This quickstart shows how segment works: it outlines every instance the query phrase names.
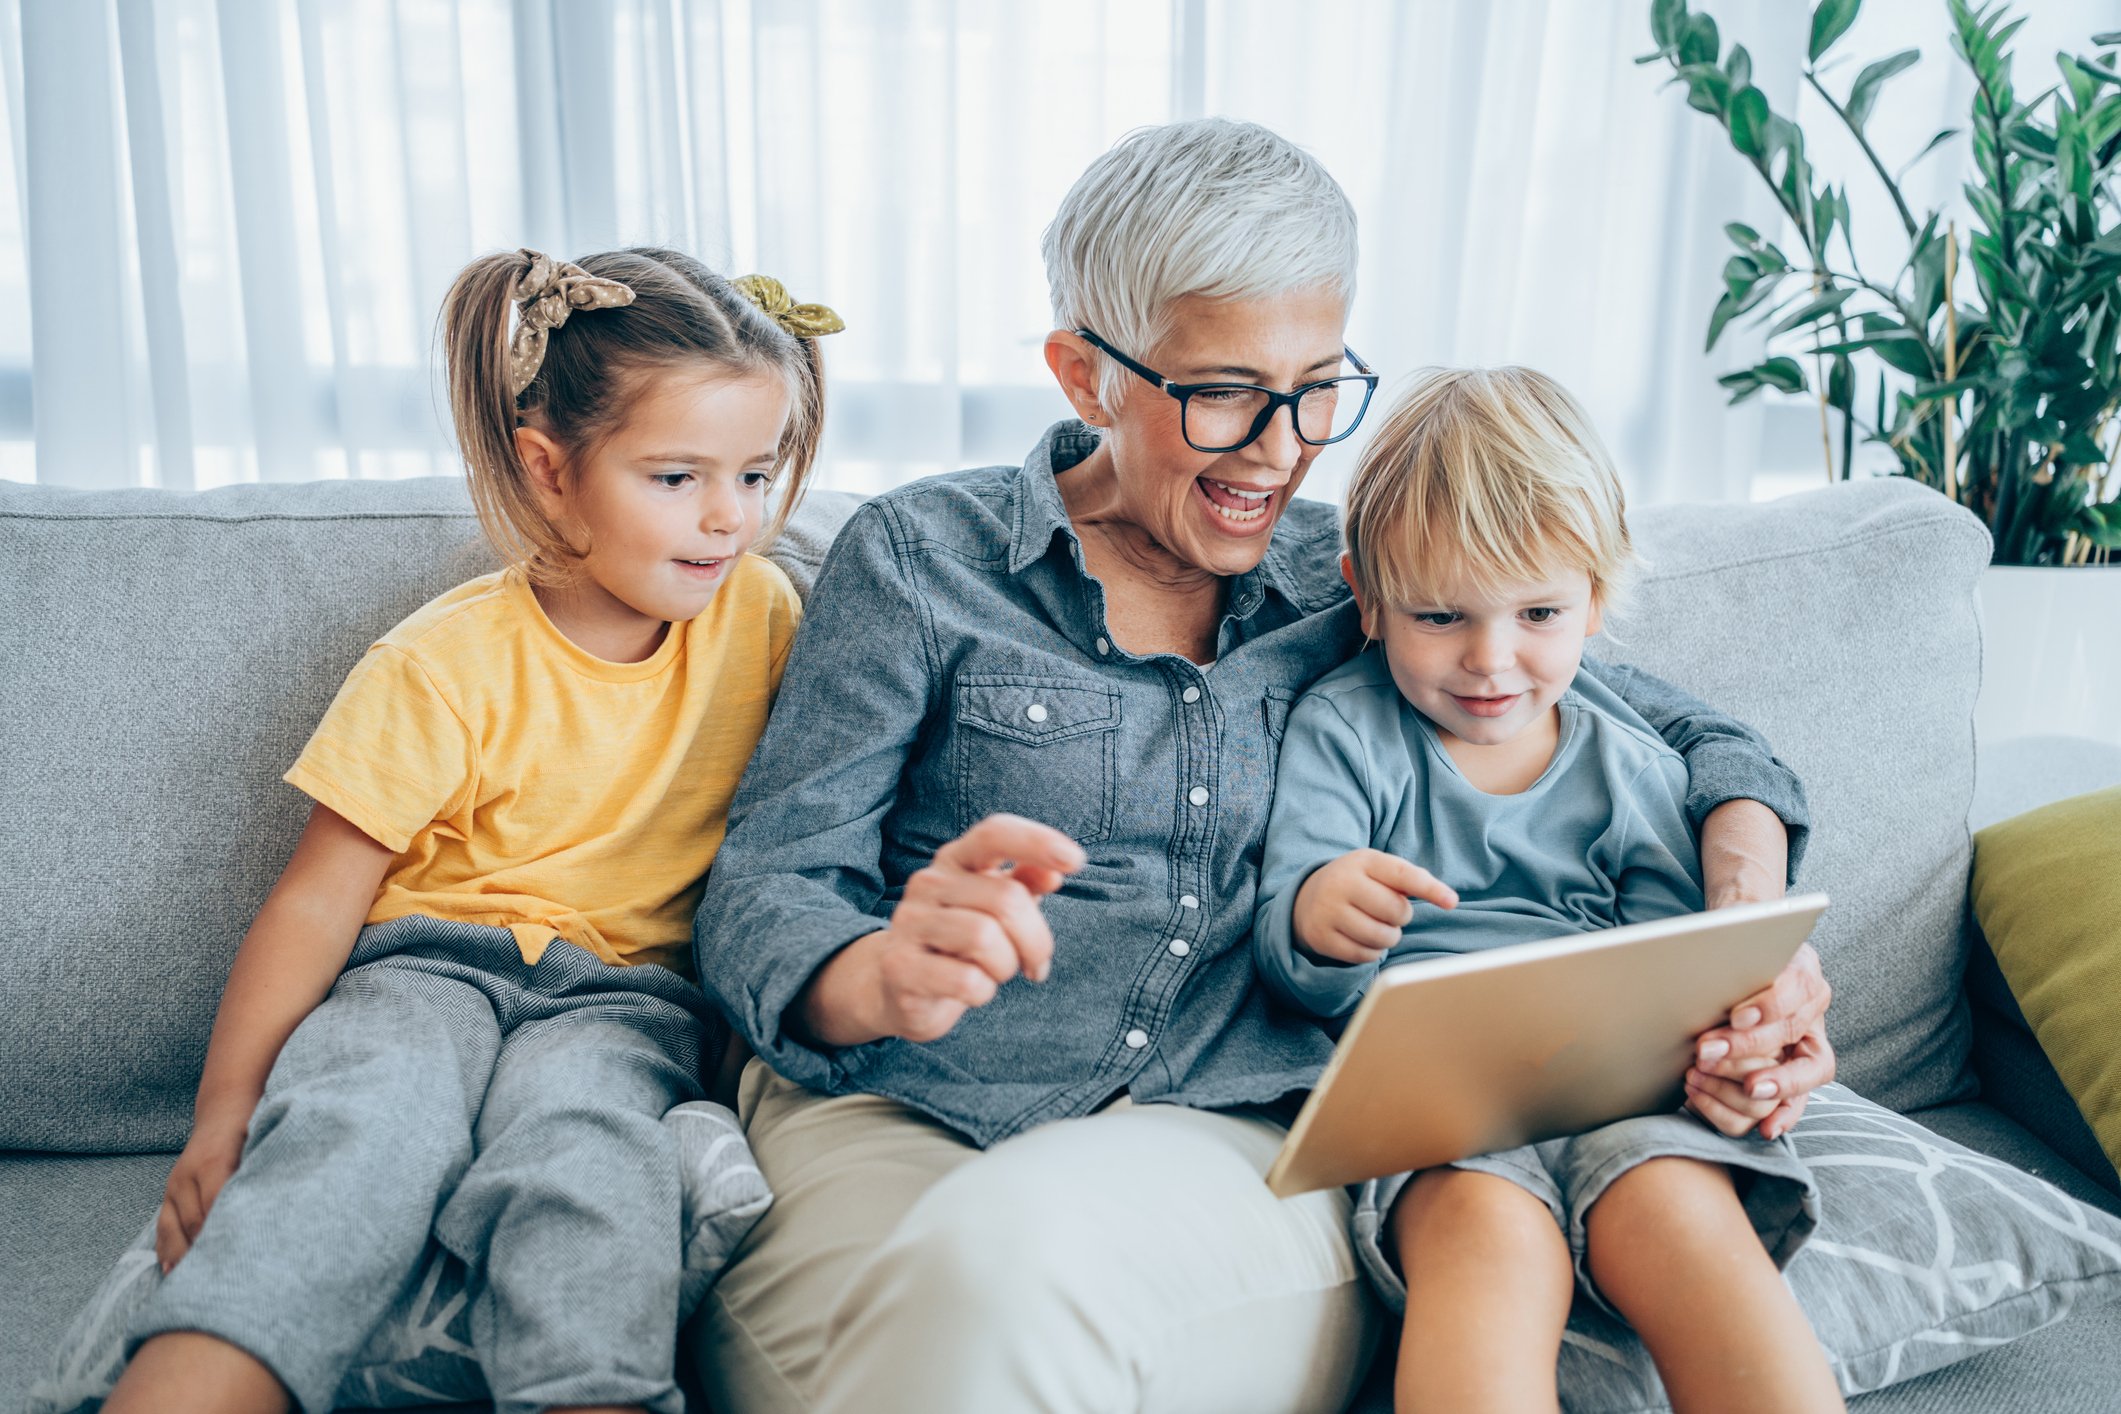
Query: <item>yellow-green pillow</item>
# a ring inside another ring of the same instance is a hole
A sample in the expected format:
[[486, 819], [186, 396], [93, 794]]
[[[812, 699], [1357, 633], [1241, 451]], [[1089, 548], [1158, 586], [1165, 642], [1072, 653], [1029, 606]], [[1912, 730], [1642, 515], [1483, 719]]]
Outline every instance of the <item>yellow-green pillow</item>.
[[2121, 786], [2050, 804], [1977, 832], [1971, 889], [1974, 911], [2010, 987], [2048, 1058], [2117, 1170], [2121, 1170]]

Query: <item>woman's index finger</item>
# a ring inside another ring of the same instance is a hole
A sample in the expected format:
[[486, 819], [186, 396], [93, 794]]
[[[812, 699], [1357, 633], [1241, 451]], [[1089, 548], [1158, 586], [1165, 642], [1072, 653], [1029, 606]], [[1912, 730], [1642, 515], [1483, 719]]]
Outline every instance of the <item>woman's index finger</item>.
[[981, 873], [999, 869], [1027, 870], [1027, 887], [1036, 870], [1064, 876], [1080, 870], [1088, 860], [1080, 844], [1054, 827], [1020, 816], [1000, 813], [987, 816], [937, 851], [936, 861], [970, 872]]

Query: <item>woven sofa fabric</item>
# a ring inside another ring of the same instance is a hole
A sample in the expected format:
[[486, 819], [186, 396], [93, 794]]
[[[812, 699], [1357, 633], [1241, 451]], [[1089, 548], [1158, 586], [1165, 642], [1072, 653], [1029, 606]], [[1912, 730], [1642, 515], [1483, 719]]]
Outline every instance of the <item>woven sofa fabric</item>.
[[110, 1271], [144, 1218], [159, 1205], [174, 1154], [96, 1156], [0, 1154], [0, 1412], [20, 1414], [32, 1382], [45, 1373], [61, 1336]]
[[12, 665], [0, 678], [0, 773], [11, 800], [0, 825], [0, 908], [15, 924], [14, 945], [0, 969], [0, 1075], [21, 1079], [0, 1119], [0, 1147], [113, 1152], [181, 1146], [215, 1005], [236, 945], [294, 845], [308, 801], [279, 781], [352, 664], [380, 632], [441, 590], [493, 567], [459, 484], [427, 482], [246, 486], [188, 496], [149, 491], [66, 493], [38, 487], [0, 487], [0, 660]]
[[2015, 1411], [2019, 1414], [2084, 1414], [2111, 1409], [2121, 1385], [2121, 1304], [2078, 1312], [2069, 1319], [1986, 1354], [1849, 1401], [1851, 1414], [1991, 1414], [1995, 1411]]
[[1970, 1096], [1970, 1027], [1959, 986], [1965, 957], [1960, 912], [1971, 854], [1965, 823], [1975, 781], [1972, 712], [1979, 682], [1980, 640], [1974, 594], [1989, 555], [1988, 533], [1972, 515], [1916, 483], [1896, 477], [1852, 482], [1755, 506], [1656, 506], [1631, 516], [1635, 537], [1651, 565], [1633, 599], [1593, 651], [1661, 675], [1760, 729], [1804, 781], [1815, 825], [1799, 883], [1834, 899], [1813, 938], [1835, 991], [1830, 1023], [1844, 1083], [1900, 1111]]
[[[212, 1016], [235, 947], [295, 843], [308, 801], [280, 781], [350, 667], [374, 639], [434, 594], [494, 567], [460, 479], [238, 486], [191, 496], [148, 490], [78, 492], [0, 482], [0, 783], [0, 905], [12, 928], [0, 966], [0, 1078], [10, 1099], [0, 1111], [0, 1148], [110, 1153], [181, 1146]], [[804, 587], [854, 498], [824, 494], [806, 500], [774, 556]]]

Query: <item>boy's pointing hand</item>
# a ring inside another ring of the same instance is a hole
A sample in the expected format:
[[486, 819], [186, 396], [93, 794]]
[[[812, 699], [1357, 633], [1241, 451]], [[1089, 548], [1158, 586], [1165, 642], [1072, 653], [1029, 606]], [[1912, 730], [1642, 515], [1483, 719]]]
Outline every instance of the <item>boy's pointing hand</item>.
[[1418, 899], [1446, 909], [1457, 906], [1457, 893], [1424, 869], [1394, 855], [1370, 848], [1347, 853], [1315, 870], [1298, 890], [1292, 919], [1298, 945], [1321, 958], [1351, 964], [1376, 964], [1398, 941], [1414, 913], [1412, 901]]

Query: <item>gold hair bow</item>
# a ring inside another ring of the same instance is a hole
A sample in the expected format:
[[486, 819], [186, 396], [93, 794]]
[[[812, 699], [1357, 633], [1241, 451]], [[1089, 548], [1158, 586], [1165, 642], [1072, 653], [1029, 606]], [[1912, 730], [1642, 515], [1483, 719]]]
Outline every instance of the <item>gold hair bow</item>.
[[595, 276], [578, 266], [525, 248], [521, 253], [531, 261], [529, 269], [517, 279], [512, 295], [518, 311], [517, 325], [509, 344], [508, 367], [511, 396], [519, 396], [535, 377], [545, 356], [550, 331], [563, 325], [574, 310], [615, 307], [633, 303], [634, 290], [620, 282]]
[[816, 303], [797, 304], [780, 281], [757, 273], [734, 279], [731, 284], [749, 300], [787, 332], [799, 338], [816, 338], [845, 330], [845, 325], [840, 316], [828, 307]]

